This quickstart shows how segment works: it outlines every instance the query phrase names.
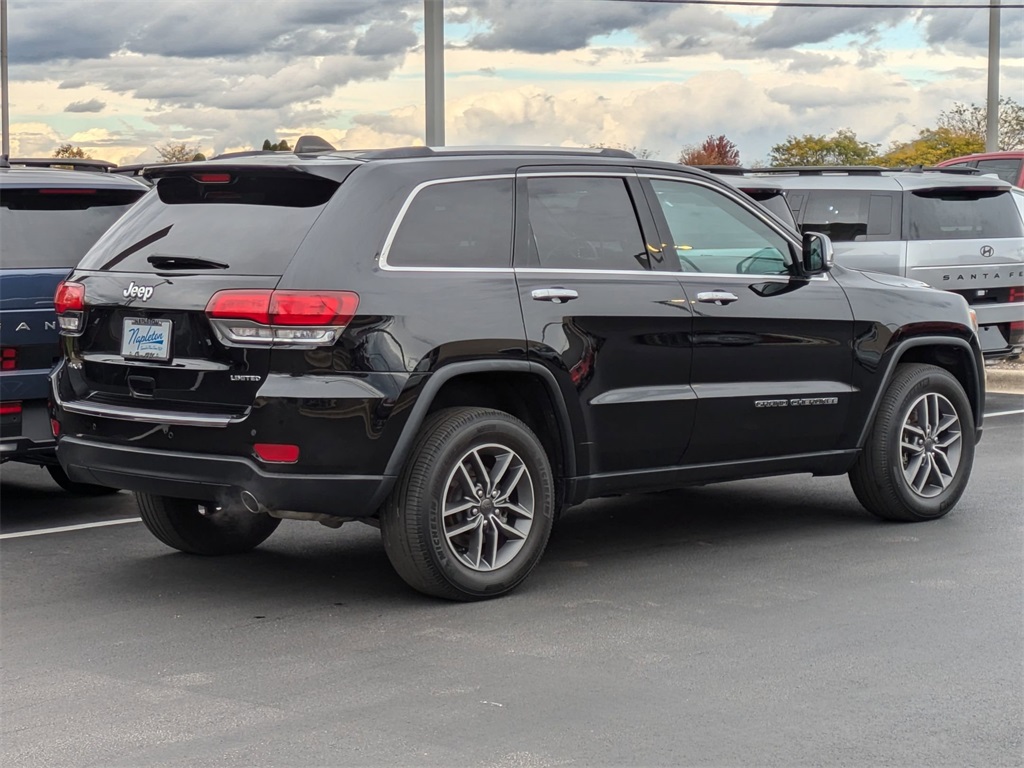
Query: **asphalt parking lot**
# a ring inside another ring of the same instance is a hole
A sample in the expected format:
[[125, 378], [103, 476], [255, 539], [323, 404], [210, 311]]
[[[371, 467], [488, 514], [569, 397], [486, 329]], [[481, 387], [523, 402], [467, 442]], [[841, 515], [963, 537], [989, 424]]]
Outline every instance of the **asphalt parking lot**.
[[536, 573], [508, 598], [471, 605], [441, 603], [412, 593], [392, 571], [375, 530], [354, 524], [335, 530], [287, 520], [261, 548], [246, 556], [205, 560], [169, 551], [141, 527], [130, 494], [81, 500], [62, 493], [40, 469], [4, 464], [0, 497], [0, 640], [2, 644], [2, 763], [11, 766], [303, 766], [338, 765], [554, 766], [558, 765], [857, 766], [1022, 765], [1024, 741], [1024, 396], [993, 394], [971, 484], [956, 511], [938, 522], [914, 525], [879, 523], [861, 510], [844, 478], [777, 478], [592, 502], [566, 512]]

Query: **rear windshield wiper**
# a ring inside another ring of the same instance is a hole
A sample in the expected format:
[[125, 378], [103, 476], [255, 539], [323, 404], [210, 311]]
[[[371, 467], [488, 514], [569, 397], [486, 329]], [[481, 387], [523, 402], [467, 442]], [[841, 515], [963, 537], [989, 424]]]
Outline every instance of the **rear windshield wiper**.
[[228, 264], [214, 261], [202, 258], [182, 256], [162, 255], [152, 255], [147, 258], [147, 262], [159, 269], [225, 269], [230, 268]]

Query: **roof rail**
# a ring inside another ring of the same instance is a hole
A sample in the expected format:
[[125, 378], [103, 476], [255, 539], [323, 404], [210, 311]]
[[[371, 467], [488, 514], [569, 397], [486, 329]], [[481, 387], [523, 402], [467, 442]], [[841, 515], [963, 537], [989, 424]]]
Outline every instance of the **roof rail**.
[[396, 147], [381, 149], [357, 150], [337, 150], [340, 154], [362, 160], [435, 157], [472, 156], [509, 154], [522, 155], [545, 154], [561, 155], [609, 157], [631, 159], [636, 159], [635, 155], [625, 150], [614, 148], [599, 148], [546, 146], [500, 145], [471, 145], [438, 147], [416, 146]]
[[688, 167], [693, 168], [707, 172], [722, 175], [728, 175], [743, 176], [752, 173], [756, 173], [763, 169], [750, 169], [742, 166], [722, 165], [696, 165], [682, 164]]
[[109, 172], [118, 165], [108, 161], [85, 158], [8, 158], [9, 167], [58, 168], [65, 168], [69, 167], [74, 170], [79, 170]]
[[944, 167], [915, 165], [901, 168], [895, 168], [891, 170], [909, 173], [943, 173], [965, 175], [980, 175], [984, 169], [969, 167]]
[[879, 175], [884, 172], [891, 172], [899, 169], [889, 168], [878, 166], [792, 166], [770, 167], [755, 169], [754, 173], [765, 175], [776, 174], [794, 174], [802, 176], [837, 174], [856, 175]]

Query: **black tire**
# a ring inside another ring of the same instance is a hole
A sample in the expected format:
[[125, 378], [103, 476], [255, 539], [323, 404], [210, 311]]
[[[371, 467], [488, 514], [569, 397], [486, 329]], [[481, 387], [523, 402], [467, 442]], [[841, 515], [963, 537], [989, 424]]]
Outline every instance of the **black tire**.
[[119, 489], [110, 487], [72, 481], [67, 475], [63, 468], [58, 465], [46, 465], [45, 468], [53, 480], [64, 490], [75, 495], [86, 496], [100, 496], [118, 493]]
[[[510, 592], [530, 574], [544, 552], [555, 515], [555, 488], [549, 460], [538, 438], [524, 423], [504, 412], [480, 408], [452, 408], [435, 413], [423, 426], [409, 459], [381, 513], [381, 531], [385, 550], [396, 572], [415, 590], [441, 598], [466, 601], [493, 598]], [[467, 484], [478, 481], [485, 470], [491, 474], [481, 482], [491, 488], [495, 500], [484, 490], [481, 501], [473, 502]], [[482, 461], [482, 471], [456, 475], [463, 461], [470, 465], [473, 450]], [[443, 514], [444, 504], [449, 510], [468, 504], [479, 505], [463, 512]], [[454, 531], [475, 524], [479, 527], [462, 535]], [[504, 532], [513, 527], [521, 531], [511, 538]], [[529, 519], [514, 509], [533, 511]], [[506, 462], [504, 472], [498, 472], [498, 461]]]
[[[186, 553], [207, 556], [237, 554], [250, 551], [269, 537], [280, 524], [280, 519], [264, 514], [254, 514], [242, 508], [215, 509], [213, 505], [202, 505], [198, 501], [135, 493], [143, 523], [154, 536], [168, 546]], [[200, 510], [201, 505], [210, 512], [203, 514]]]
[[[899, 364], [882, 400], [862, 452], [849, 474], [851, 485], [858, 499], [868, 511], [880, 518], [893, 521], [916, 522], [941, 518], [953, 508], [963, 493], [969, 480], [975, 452], [975, 422], [969, 402], [959, 381], [944, 369], [929, 364]], [[924, 446], [907, 450], [903, 443], [904, 429], [917, 429], [918, 419], [910, 410], [924, 402], [932, 402], [953, 408], [948, 415], [935, 421], [939, 424], [955, 413], [959, 423], [942, 434], [942, 440], [931, 439], [931, 448]], [[945, 468], [953, 468], [948, 481], [928, 467], [929, 451], [942, 453]], [[959, 446], [954, 468], [947, 454], [953, 446]], [[953, 440], [950, 448], [939, 450], [946, 440]], [[922, 455], [924, 464], [910, 464]], [[924, 486], [921, 491], [915, 490], [914, 484], [919, 482]], [[959, 439], [952, 438], [954, 429], [959, 429]], [[921, 470], [915, 474], [913, 466], [920, 466]], [[909, 480], [906, 472], [915, 476]]]

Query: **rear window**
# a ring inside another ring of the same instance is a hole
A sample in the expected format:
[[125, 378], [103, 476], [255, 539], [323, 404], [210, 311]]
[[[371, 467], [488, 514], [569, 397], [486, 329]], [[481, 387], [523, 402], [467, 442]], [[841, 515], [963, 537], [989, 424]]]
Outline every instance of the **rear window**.
[[210, 177], [210, 181], [174, 176], [160, 178], [155, 192], [139, 202], [134, 211], [109, 230], [79, 265], [84, 269], [121, 272], [166, 272], [168, 262], [176, 258], [189, 269], [200, 269], [204, 260], [220, 274], [279, 275], [284, 272], [299, 246], [337, 188], [338, 182], [307, 174], [203, 173], [196, 178]]
[[825, 233], [835, 242], [898, 239], [894, 210], [893, 194], [854, 190], [817, 190], [810, 192], [803, 217], [802, 230]]
[[145, 189], [133, 190], [74, 188], [0, 188], [0, 266], [13, 269], [36, 268], [74, 268], [101, 235], [145, 193]]
[[1024, 225], [1008, 190], [983, 190], [966, 188], [960, 189], [922, 190], [909, 194], [909, 240], [941, 240], [1011, 238], [1024, 236]]

